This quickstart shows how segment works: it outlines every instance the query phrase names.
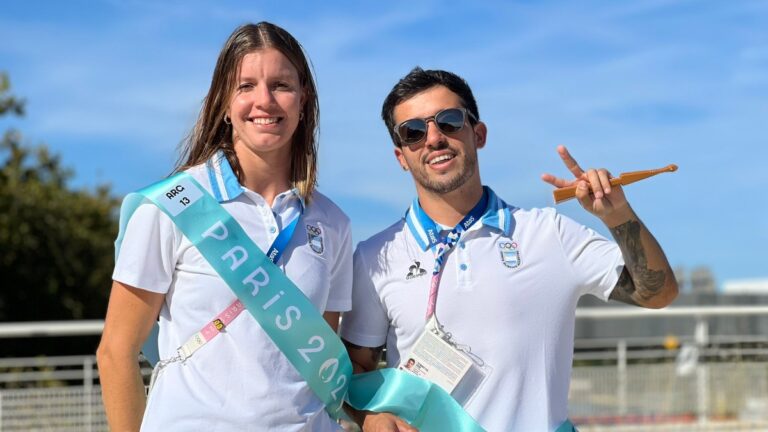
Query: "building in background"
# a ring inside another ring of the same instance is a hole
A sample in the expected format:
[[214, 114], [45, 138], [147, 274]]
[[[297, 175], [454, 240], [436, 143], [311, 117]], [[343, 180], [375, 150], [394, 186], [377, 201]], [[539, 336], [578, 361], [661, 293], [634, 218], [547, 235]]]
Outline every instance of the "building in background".
[[724, 295], [768, 295], [768, 278], [763, 279], [745, 279], [733, 280], [724, 282], [721, 293]]
[[[709, 267], [697, 267], [687, 271], [679, 267], [674, 270], [680, 287], [680, 294], [671, 307], [700, 306], [745, 306], [768, 305], [768, 279], [752, 279], [725, 281], [719, 291], [714, 277]], [[695, 321], [689, 318], [677, 317], [648, 317], [646, 318], [585, 320], [578, 320], [576, 326], [576, 340], [602, 339], [606, 340], [635, 339], [658, 340], [660, 345], [666, 337], [673, 336], [684, 340], [693, 338]], [[736, 339], [768, 342], [768, 316], [725, 316], [708, 318], [708, 332], [712, 341]], [[634, 307], [611, 301], [607, 303], [590, 296], [584, 296], [579, 303], [579, 307], [625, 307], [630, 308]]]

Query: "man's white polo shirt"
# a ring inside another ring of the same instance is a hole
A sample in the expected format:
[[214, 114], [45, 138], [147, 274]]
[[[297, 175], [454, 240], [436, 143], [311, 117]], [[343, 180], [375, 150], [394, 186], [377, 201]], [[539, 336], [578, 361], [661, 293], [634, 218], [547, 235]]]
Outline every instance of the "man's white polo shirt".
[[[436, 316], [457, 343], [466, 345], [493, 370], [465, 408], [487, 431], [551, 431], [567, 419], [567, 401], [573, 350], [575, 310], [579, 296], [591, 294], [607, 300], [623, 268], [623, 260], [616, 244], [550, 209], [524, 210], [508, 206], [487, 187], [490, 200], [482, 220], [463, 233], [458, 243], [447, 257], [437, 297]], [[359, 346], [376, 347], [386, 344], [388, 366], [396, 368], [424, 330], [429, 286], [435, 259], [427, 238], [412, 209], [404, 219], [358, 245], [354, 258], [353, 311], [344, 314], [340, 336]]]
[[[149, 397], [142, 427], [145, 431], [268, 431], [335, 431], [339, 428], [329, 417], [322, 404], [296, 370], [269, 338], [252, 316], [246, 311], [236, 318], [225, 330], [183, 363], [176, 362], [167, 366], [159, 376]], [[128, 224], [113, 276], [114, 280], [149, 291], [166, 295], [160, 316], [159, 352], [162, 359], [172, 357], [176, 349], [235, 300], [236, 296], [167, 216], [154, 205], [146, 204], [137, 209]], [[325, 196], [315, 192], [278, 264], [319, 311], [348, 311], [351, 305], [352, 261], [350, 225], [347, 216]], [[189, 169], [188, 173], [207, 189], [237, 221], [260, 248], [265, 252], [280, 232], [302, 208], [303, 204], [294, 190], [276, 196], [272, 207], [259, 195], [241, 186], [226, 159], [218, 154], [207, 163]]]

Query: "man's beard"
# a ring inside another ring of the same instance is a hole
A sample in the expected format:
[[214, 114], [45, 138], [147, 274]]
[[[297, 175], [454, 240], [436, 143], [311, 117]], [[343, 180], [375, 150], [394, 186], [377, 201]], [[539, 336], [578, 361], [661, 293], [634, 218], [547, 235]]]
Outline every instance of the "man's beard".
[[450, 193], [464, 185], [475, 173], [477, 165], [477, 158], [465, 154], [463, 157], [463, 165], [462, 169], [449, 178], [441, 179], [430, 178], [427, 172], [427, 168], [422, 165], [416, 170], [411, 169], [415, 181], [424, 189], [432, 193], [440, 195]]

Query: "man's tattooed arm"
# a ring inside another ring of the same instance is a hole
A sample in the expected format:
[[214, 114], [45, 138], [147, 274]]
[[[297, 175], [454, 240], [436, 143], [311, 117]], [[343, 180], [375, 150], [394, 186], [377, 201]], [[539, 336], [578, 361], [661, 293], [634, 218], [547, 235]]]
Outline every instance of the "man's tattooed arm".
[[667, 306], [677, 296], [677, 283], [662, 250], [651, 234], [639, 220], [633, 219], [609, 229], [621, 249], [626, 266], [610, 296], [611, 299], [634, 305], [652, 308], [659, 308]]

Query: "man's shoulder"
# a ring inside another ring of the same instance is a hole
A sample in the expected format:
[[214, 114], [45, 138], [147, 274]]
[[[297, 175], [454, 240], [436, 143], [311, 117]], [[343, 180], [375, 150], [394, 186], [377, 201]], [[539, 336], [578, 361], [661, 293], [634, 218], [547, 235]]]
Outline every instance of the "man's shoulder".
[[578, 226], [585, 226], [570, 217], [560, 212], [556, 208], [550, 207], [533, 208], [525, 209], [515, 209], [513, 212], [513, 216], [518, 222], [522, 222], [530, 224], [541, 225], [560, 226], [564, 224]]
[[502, 213], [507, 214], [514, 219], [516, 223], [533, 222], [542, 222], [548, 219], [551, 220], [557, 217], [558, 213], [554, 207], [537, 207], [523, 208], [509, 203], [500, 196], [495, 193], [492, 188], [488, 188], [491, 192], [491, 199], [493, 200], [489, 205], [489, 210], [491, 213], [485, 216], [496, 217], [493, 213], [499, 212], [499, 219]]
[[391, 248], [393, 244], [397, 239], [401, 238], [404, 233], [405, 225], [405, 220], [401, 218], [386, 228], [366, 239], [358, 243], [357, 248], [358, 253], [365, 254], [377, 254], [386, 249]]
[[540, 239], [544, 237], [558, 236], [564, 223], [570, 222], [570, 219], [564, 216], [552, 207], [534, 207], [526, 209], [517, 209], [512, 213], [513, 223], [516, 231], [526, 235], [532, 235]]
[[495, 207], [499, 212], [503, 209], [509, 212], [509, 215], [514, 219], [516, 223], [540, 223], [557, 218], [559, 214], [555, 208], [551, 207], [534, 207], [526, 208], [520, 207], [507, 203], [500, 197], [496, 196], [497, 200]]
[[539, 220], [552, 219], [558, 215], [557, 210], [551, 207], [539, 207], [525, 208], [511, 207], [511, 214], [517, 219]]

